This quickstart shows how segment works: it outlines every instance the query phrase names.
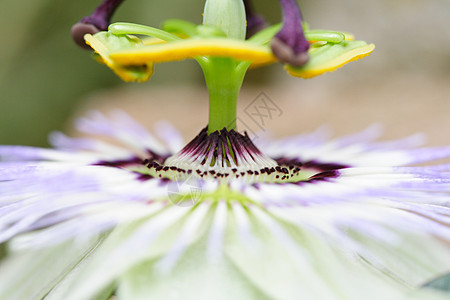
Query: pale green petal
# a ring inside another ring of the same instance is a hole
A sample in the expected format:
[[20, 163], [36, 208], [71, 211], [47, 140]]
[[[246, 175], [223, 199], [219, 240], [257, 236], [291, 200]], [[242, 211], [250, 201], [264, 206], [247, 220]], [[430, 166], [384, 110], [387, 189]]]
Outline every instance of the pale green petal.
[[[109, 234], [101, 244], [73, 241], [43, 250], [23, 253], [18, 252], [6, 258], [0, 269], [0, 281], [6, 285], [0, 285], [3, 290], [0, 299], [33, 299], [43, 296], [56, 286], [48, 295], [48, 299], [104, 299], [117, 287], [117, 300], [162, 299], [219, 299], [309, 299], [326, 300], [335, 299], [350, 300], [371, 299], [375, 300], [446, 299], [445, 295], [431, 290], [415, 290], [383, 274], [352, 253], [344, 253], [335, 242], [306, 227], [295, 226], [273, 216], [264, 209], [253, 205], [245, 207], [239, 202], [218, 201], [210, 204], [205, 202], [195, 207], [162, 207], [137, 221], [120, 225]], [[379, 257], [390, 255], [389, 251], [384, 252], [372, 245], [369, 238], [360, 240]], [[430, 255], [442, 257], [440, 253], [430, 251]], [[215, 250], [215, 255], [211, 255], [211, 249]], [[408, 247], [415, 245], [407, 242]], [[405, 250], [405, 255], [412, 252]], [[421, 269], [410, 269], [415, 272]]]
[[[76, 264], [70, 272], [46, 295], [45, 300], [55, 300], [68, 299], [69, 295], [75, 298], [79, 296], [79, 292], [72, 289], [76, 281], [86, 270], [90, 265], [93, 258], [92, 257], [95, 252], [101, 244], [100, 243], [90, 251], [89, 255], [86, 255], [80, 262]], [[90, 299], [101, 300], [108, 300], [111, 296], [116, 288], [115, 282], [111, 282], [110, 284], [103, 288], [96, 289], [96, 291], [91, 295]]]
[[206, 253], [208, 235], [204, 235], [202, 239], [196, 242], [192, 247], [188, 249], [172, 272], [168, 274], [159, 274], [156, 261], [149, 261], [139, 266], [132, 269], [119, 281], [118, 298], [122, 300], [170, 299], [196, 300], [211, 299], [217, 300], [240, 299], [256, 299], [261, 300], [268, 299], [272, 299], [263, 293], [256, 287], [224, 256], [217, 257], [213, 260], [208, 260]]
[[435, 295], [436, 299], [445, 299], [441, 294], [411, 289], [399, 282], [394, 281], [370, 267], [362, 260], [350, 253], [344, 253], [331, 241], [325, 239], [306, 228], [297, 228], [277, 220], [258, 208], [253, 208], [247, 216], [252, 226], [252, 233], [256, 240], [253, 244], [246, 245], [242, 238], [240, 243], [237, 238], [239, 236], [240, 226], [236, 225], [234, 235], [236, 239], [232, 242], [229, 237], [226, 249], [227, 257], [231, 259], [235, 264], [250, 280], [254, 285], [258, 287], [273, 299], [339, 299], [348, 300], [371, 299], [375, 300], [382, 299], [431, 299]]
[[[129, 269], [145, 261], [159, 259], [169, 252], [179, 237], [190, 220], [196, 220], [196, 216], [201, 217], [198, 213], [202, 208], [206, 214], [203, 220], [198, 220], [203, 224], [200, 228], [207, 229], [212, 215], [209, 211], [209, 207], [205, 205], [199, 208], [174, 207], [170, 207], [150, 217], [147, 217], [132, 223], [121, 225], [114, 229], [105, 241], [92, 257], [90, 263], [83, 271], [76, 275], [74, 282], [69, 291], [69, 296], [65, 300], [89, 299], [117, 280]], [[200, 229], [195, 235], [188, 240], [189, 244], [196, 242], [197, 238], [205, 233]]]
[[283, 225], [261, 211], [257, 215], [249, 215], [252, 225], [252, 231], [258, 242], [246, 248], [242, 243], [235, 242], [233, 246], [227, 247], [227, 255], [236, 265], [254, 284], [276, 299], [361, 299], [362, 291], [376, 287], [376, 291], [364, 299], [400, 299], [401, 293], [394, 284], [381, 280], [378, 276], [354, 261], [352, 257], [347, 256], [338, 249], [332, 247], [316, 236], [306, 231]]
[[50, 246], [40, 249], [25, 249], [16, 251], [12, 249], [10, 254], [1, 261], [0, 266], [0, 299], [16, 300], [33, 299], [39, 299], [45, 295], [66, 276], [72, 272], [72, 269], [90, 254], [93, 249], [101, 242], [101, 238], [93, 238], [89, 240], [84, 240], [68, 241], [58, 245]]
[[425, 290], [417, 291], [387, 277], [369, 266], [362, 260], [350, 254], [344, 253], [332, 243], [305, 229], [296, 228], [275, 219], [259, 208], [251, 208], [249, 212], [243, 209], [249, 221], [252, 239], [243, 239], [242, 216], [236, 218], [236, 212], [229, 207], [227, 221], [224, 250], [212, 259], [208, 254], [209, 233], [203, 233], [200, 239], [193, 243], [169, 273], [161, 272], [159, 257], [148, 258], [140, 264], [128, 270], [118, 281], [118, 300], [159, 299], [256, 299], [309, 299], [326, 300], [335, 299], [350, 300], [371, 299], [376, 300], [445, 299], [444, 295]]
[[450, 270], [450, 247], [432, 235], [417, 232], [413, 233], [403, 231], [397, 227], [395, 228], [385, 228], [396, 236], [396, 242], [382, 242], [371, 236], [359, 234], [352, 232], [349, 233], [360, 245], [367, 255], [365, 259], [379, 269], [384, 271], [394, 278], [401, 278], [402, 281], [411, 286], [416, 287], [420, 286], [433, 278], [438, 274], [444, 274]]

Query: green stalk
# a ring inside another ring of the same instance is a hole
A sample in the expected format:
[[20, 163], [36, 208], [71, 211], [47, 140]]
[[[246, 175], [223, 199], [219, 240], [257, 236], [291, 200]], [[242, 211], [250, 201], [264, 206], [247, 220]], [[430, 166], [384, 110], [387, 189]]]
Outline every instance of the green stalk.
[[243, 80], [247, 68], [237, 68], [238, 62], [229, 58], [217, 58], [210, 58], [205, 62], [201, 62], [199, 61], [204, 73], [206, 83], [209, 93], [209, 114], [208, 133], [209, 133], [226, 128], [227, 130], [236, 129], [237, 105], [237, 101], [239, 93]]

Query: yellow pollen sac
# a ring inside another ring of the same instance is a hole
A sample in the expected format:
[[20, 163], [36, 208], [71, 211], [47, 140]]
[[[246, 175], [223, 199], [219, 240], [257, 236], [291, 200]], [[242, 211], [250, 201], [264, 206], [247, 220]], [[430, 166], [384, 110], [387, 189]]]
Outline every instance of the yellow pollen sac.
[[154, 63], [183, 60], [200, 56], [205, 56], [228, 57], [244, 61], [250, 61], [256, 64], [267, 64], [277, 61], [271, 52], [269, 47], [265, 46], [255, 45], [238, 40], [233, 40], [222, 38], [212, 38], [210, 39], [190, 39], [175, 41], [168, 43], [146, 46], [113, 52], [110, 53], [110, 57], [114, 62], [125, 65], [130, 64], [144, 64], [150, 62]]
[[289, 74], [296, 77], [311, 78], [322, 74], [326, 72], [330, 72], [335, 70], [349, 62], [362, 58], [369, 55], [374, 50], [375, 46], [374, 44], [368, 44], [363, 41], [344, 41], [338, 44], [326, 43], [325, 44], [318, 42], [317, 45], [313, 44], [309, 50], [310, 58], [309, 62], [300, 68], [289, 65], [285, 65], [285, 68]]

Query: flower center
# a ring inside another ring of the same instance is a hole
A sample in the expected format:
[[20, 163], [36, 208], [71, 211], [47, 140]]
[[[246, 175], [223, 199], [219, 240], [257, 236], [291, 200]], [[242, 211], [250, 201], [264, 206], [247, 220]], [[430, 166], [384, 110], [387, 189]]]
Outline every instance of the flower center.
[[240, 179], [250, 183], [265, 182], [275, 183], [304, 181], [313, 176], [317, 171], [301, 169], [301, 163], [287, 160], [276, 161], [263, 154], [253, 143], [247, 134], [241, 134], [233, 130], [222, 129], [209, 134], [206, 127], [188, 144], [179, 152], [163, 161], [152, 158], [143, 161], [148, 170], [144, 172], [153, 177], [175, 180], [185, 180], [191, 177], [206, 179], [228, 180], [233, 179]]

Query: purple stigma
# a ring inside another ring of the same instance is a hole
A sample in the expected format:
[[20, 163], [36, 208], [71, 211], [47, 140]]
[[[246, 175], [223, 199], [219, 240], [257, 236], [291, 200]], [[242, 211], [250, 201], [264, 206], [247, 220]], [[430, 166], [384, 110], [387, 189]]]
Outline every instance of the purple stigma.
[[309, 43], [306, 39], [303, 32], [301, 15], [300, 10], [295, 0], [280, 0], [283, 17], [283, 27], [275, 36], [272, 41], [271, 46], [273, 54], [282, 62], [290, 64], [299, 67], [307, 63], [309, 59], [309, 56], [307, 52], [309, 48]]
[[85, 49], [91, 49], [86, 44], [84, 40], [84, 35], [90, 33], [88, 34], [93, 34], [102, 31], [107, 30], [110, 23], [111, 18], [118, 7], [124, 0], [104, 0], [95, 10], [90, 16], [87, 16], [74, 25], [72, 26], [71, 33], [72, 37], [76, 44]]
[[251, 0], [245, 0], [242, 2], [244, 2], [246, 17], [247, 23], [246, 38], [249, 38], [258, 32], [266, 27], [266, 23], [263, 17], [259, 15], [254, 13], [253, 4], [252, 6]]

